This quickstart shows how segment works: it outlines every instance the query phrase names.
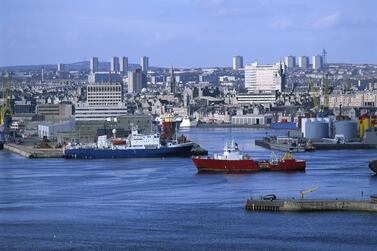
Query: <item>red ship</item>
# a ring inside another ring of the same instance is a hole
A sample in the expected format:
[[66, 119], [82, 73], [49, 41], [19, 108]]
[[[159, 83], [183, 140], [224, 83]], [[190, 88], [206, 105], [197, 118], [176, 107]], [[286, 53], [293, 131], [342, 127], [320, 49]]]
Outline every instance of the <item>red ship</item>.
[[241, 153], [236, 143], [232, 142], [231, 144], [226, 144], [224, 148], [224, 154], [220, 155], [215, 154], [213, 157], [209, 157], [205, 158], [201, 157], [193, 157], [192, 159], [199, 172], [244, 172], [267, 171], [304, 171], [306, 166], [306, 161], [302, 160], [295, 160], [290, 153], [285, 153], [283, 157], [279, 159], [277, 158], [270, 160], [254, 160], [250, 158], [250, 156]]

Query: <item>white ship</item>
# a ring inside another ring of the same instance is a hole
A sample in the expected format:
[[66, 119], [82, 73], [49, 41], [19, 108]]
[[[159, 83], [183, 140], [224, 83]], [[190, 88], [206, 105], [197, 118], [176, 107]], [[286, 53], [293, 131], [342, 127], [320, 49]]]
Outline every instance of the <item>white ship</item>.
[[187, 116], [185, 116], [182, 121], [180, 125], [180, 127], [196, 127], [198, 124], [198, 120], [196, 119], [191, 118]]

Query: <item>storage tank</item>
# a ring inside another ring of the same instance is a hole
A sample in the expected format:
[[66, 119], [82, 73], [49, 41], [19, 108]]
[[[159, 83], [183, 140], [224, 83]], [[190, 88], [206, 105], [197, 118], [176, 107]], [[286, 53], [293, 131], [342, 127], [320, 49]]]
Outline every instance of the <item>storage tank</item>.
[[307, 118], [302, 118], [301, 121], [301, 131], [305, 137], [305, 132], [306, 124], [308, 120]]
[[329, 136], [329, 123], [328, 123], [324, 121], [308, 121], [305, 126], [305, 138], [313, 139], [328, 138]]
[[345, 120], [347, 121], [336, 121], [334, 124], [335, 130], [335, 134], [340, 135], [344, 135], [346, 140], [349, 140], [357, 137], [357, 122], [355, 121]]

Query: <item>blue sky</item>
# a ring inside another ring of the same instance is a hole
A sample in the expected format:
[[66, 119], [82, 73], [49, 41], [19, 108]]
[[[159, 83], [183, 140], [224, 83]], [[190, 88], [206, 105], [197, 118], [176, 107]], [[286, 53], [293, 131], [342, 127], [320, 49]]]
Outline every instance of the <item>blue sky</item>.
[[87, 60], [93, 56], [98, 56], [100, 61], [109, 61], [112, 56], [128, 56], [131, 63], [138, 63], [141, 55], [150, 56], [150, 64], [156, 66], [168, 66], [172, 64], [178, 67], [221, 66], [230, 66], [233, 55], [243, 55], [245, 64], [257, 61], [264, 63], [273, 63], [287, 55], [312, 55], [321, 53], [322, 49], [327, 48], [329, 62], [356, 63], [377, 63], [377, 0], [318, 0], [314, 1], [292, 0], [142, 0], [135, 1], [123, 0], [56, 0], [0, 0], [1, 11], [0, 20], [0, 66], [54, 63], [67, 63]]

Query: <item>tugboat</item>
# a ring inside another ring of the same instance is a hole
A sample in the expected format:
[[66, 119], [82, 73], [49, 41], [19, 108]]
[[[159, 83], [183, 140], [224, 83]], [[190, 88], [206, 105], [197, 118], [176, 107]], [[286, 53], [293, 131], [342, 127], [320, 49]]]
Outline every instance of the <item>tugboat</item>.
[[282, 158], [275, 158], [271, 160], [254, 160], [250, 158], [247, 154], [243, 154], [239, 149], [237, 144], [232, 141], [231, 144], [225, 144], [224, 152], [221, 156], [216, 154], [212, 157], [202, 158], [204, 157], [193, 157], [192, 160], [199, 172], [244, 172], [267, 171], [304, 171], [306, 166], [306, 161], [302, 160], [295, 160], [290, 153], [286, 152]]
[[373, 172], [377, 174], [377, 160], [370, 160], [369, 163], [369, 167]]

